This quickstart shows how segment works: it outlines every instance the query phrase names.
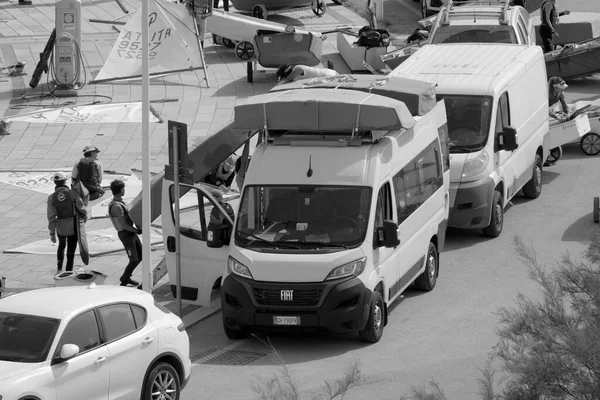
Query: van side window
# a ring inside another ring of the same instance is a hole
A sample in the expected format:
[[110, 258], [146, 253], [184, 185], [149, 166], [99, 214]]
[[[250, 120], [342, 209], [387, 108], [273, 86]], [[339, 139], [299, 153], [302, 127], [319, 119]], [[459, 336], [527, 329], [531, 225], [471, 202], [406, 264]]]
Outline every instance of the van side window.
[[498, 134], [504, 131], [506, 127], [510, 126], [511, 123], [510, 118], [510, 109], [509, 104], [508, 93], [506, 92], [501, 95], [498, 103], [495, 134], [495, 151], [498, 151]]
[[420, 171], [416, 164], [415, 160], [411, 160], [403, 169], [394, 176], [393, 181], [396, 198], [397, 214], [399, 225], [411, 215], [421, 204], [420, 195], [421, 190], [420, 177]]
[[391, 195], [391, 191], [389, 183], [385, 183], [380, 189], [378, 195], [376, 207], [374, 226], [375, 230], [374, 235], [374, 244], [378, 242], [377, 233], [378, 228], [383, 227], [385, 220], [393, 220], [393, 213]]
[[[184, 236], [198, 240], [205, 241], [207, 236], [206, 219], [204, 208], [204, 201], [206, 200], [202, 192], [196, 189], [190, 189], [190, 194], [194, 196], [197, 202], [198, 207], [189, 208], [181, 206], [179, 211], [180, 217], [180, 233]], [[175, 223], [174, 191], [174, 185], [171, 185], [169, 192], [171, 204], [171, 216]]]

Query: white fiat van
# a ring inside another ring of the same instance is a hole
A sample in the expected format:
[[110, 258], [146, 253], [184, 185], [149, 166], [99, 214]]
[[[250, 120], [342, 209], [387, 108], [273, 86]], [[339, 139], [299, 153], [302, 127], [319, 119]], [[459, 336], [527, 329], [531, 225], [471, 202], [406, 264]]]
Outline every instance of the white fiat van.
[[[230, 239], [220, 248], [209, 247], [207, 220], [211, 219], [206, 200], [220, 211], [223, 219], [231, 222], [206, 185], [187, 185], [188, 189], [197, 193], [200, 207], [182, 216], [181, 239], [182, 300], [199, 304], [209, 302], [212, 288], [220, 288], [224, 332], [230, 338], [242, 338], [255, 329], [306, 329], [339, 332], [358, 332], [364, 341], [377, 342], [382, 336], [389, 306], [413, 281], [420, 290], [428, 291], [434, 289], [439, 271], [439, 253], [443, 246], [449, 207], [449, 162], [444, 141], [446, 120], [443, 101], [422, 115], [413, 114], [402, 101], [358, 90], [312, 88], [281, 91], [252, 97], [248, 102], [235, 108], [235, 128], [261, 131], [262, 141], [254, 151], [246, 176]], [[167, 247], [167, 263], [171, 283], [175, 282], [174, 255], [173, 182], [163, 181], [163, 233]]]
[[542, 168], [548, 153], [549, 128], [548, 95], [544, 57], [539, 47], [510, 44], [466, 44], [426, 45], [389, 74], [429, 82], [436, 84], [437, 99], [445, 101], [450, 141], [451, 185], [450, 189], [451, 203], [449, 226], [469, 229], [482, 228], [485, 235], [495, 237], [499, 236], [503, 227], [505, 205], [521, 190], [525, 197], [537, 198], [542, 192]]

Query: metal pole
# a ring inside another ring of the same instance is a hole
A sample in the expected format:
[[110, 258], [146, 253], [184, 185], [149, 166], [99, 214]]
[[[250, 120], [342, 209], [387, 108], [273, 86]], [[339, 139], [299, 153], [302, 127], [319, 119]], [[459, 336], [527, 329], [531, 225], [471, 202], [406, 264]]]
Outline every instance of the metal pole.
[[150, 143], [149, 132], [150, 114], [149, 91], [149, 24], [149, 2], [154, 0], [142, 0], [142, 67], [142, 220], [143, 240], [142, 263], [142, 281], [143, 289], [149, 293], [152, 293], [152, 287], [153, 283], [151, 261], [151, 188], [150, 165]]
[[176, 261], [176, 295], [178, 315], [181, 319], [182, 317], [181, 282], [181, 264], [180, 241], [180, 185], [179, 146], [179, 131], [177, 127], [173, 127], [172, 136], [173, 134], [173, 144], [174, 194], [174, 205], [175, 227], [175, 245], [176, 249], [175, 253]]

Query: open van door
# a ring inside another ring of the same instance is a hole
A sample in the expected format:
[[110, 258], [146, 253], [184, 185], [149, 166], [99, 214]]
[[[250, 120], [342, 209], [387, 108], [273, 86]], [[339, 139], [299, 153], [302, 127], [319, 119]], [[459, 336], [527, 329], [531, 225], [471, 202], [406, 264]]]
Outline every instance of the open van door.
[[[234, 222], [223, 207], [217, 203], [211, 192], [211, 185], [199, 183], [194, 185], [180, 184], [182, 193], [188, 191], [186, 195], [194, 197], [197, 201], [193, 206], [180, 210], [180, 249], [182, 293], [182, 302], [203, 306], [209, 306], [213, 297], [213, 289], [218, 288], [222, 276], [225, 270], [229, 249], [228, 244], [218, 248], [208, 246], [208, 240], [210, 236], [208, 229], [212, 211], [214, 207], [220, 218], [229, 221], [232, 227]], [[174, 182], [165, 179], [162, 188], [162, 227], [167, 267], [172, 293], [176, 297], [176, 257], [175, 234], [174, 195]], [[224, 195], [224, 202], [230, 204], [235, 211], [238, 207], [239, 192], [232, 195]]]

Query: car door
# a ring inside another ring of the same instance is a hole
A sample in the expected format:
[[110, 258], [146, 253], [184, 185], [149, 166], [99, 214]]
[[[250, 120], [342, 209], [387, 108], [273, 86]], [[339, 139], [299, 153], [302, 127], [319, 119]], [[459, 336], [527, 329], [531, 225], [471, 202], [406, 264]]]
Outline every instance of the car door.
[[111, 361], [109, 395], [110, 400], [136, 399], [140, 397], [145, 374], [150, 364], [158, 354], [159, 339], [157, 329], [147, 318], [147, 311], [139, 305], [127, 303], [116, 303], [103, 306], [98, 308], [102, 332]]
[[[102, 343], [97, 319], [94, 310], [89, 310], [73, 318], [68, 324], [62, 334], [54, 354], [51, 368], [55, 381], [56, 398], [62, 400], [73, 400], [80, 399], [93, 400], [108, 399], [109, 391], [110, 359], [107, 347]], [[65, 344], [73, 344], [78, 346], [80, 351], [77, 355], [70, 359], [63, 361], [58, 360], [61, 347]]]
[[[206, 188], [199, 185], [194, 186], [182, 185], [189, 189], [189, 195], [197, 199], [196, 207], [180, 210], [180, 257], [182, 289], [182, 300], [201, 306], [209, 306], [211, 302], [211, 295], [214, 284], [224, 274], [229, 250], [227, 245], [219, 248], [208, 247], [207, 242], [208, 233], [207, 226], [212, 208], [215, 207], [215, 201]], [[174, 206], [163, 212], [163, 234], [166, 244], [166, 250], [165, 254], [171, 285], [175, 284], [176, 274], [175, 217]], [[164, 181], [163, 204], [172, 204], [174, 184]], [[237, 200], [235, 204], [230, 202], [234, 210], [237, 209]], [[223, 216], [228, 220], [233, 224], [229, 216]], [[219, 210], [224, 211], [221, 207], [217, 206]]]

